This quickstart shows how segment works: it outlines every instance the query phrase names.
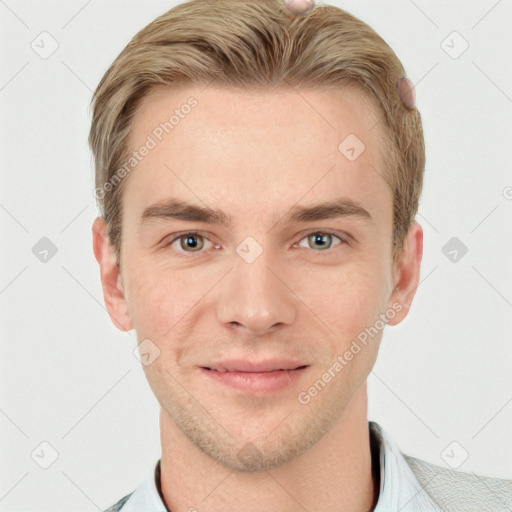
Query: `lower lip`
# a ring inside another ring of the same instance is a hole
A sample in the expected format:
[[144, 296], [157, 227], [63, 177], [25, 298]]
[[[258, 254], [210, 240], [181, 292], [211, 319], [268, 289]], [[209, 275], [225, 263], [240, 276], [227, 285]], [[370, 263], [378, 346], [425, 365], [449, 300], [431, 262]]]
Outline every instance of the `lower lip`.
[[223, 372], [212, 370], [208, 370], [204, 368], [200, 368], [201, 372], [209, 378], [228, 386], [242, 391], [256, 393], [266, 393], [280, 390], [296, 382], [302, 375], [308, 367], [292, 370], [281, 370], [269, 372], [249, 372], [229, 371]]

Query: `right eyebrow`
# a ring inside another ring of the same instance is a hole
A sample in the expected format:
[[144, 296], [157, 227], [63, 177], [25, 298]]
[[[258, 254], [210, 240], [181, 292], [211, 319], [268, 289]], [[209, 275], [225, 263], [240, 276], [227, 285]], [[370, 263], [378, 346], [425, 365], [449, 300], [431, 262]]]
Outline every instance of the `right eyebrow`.
[[231, 226], [231, 217], [221, 210], [215, 210], [208, 207], [199, 206], [180, 200], [171, 198], [171, 199], [154, 204], [145, 209], [141, 217], [141, 224], [153, 219], [174, 219], [186, 221], [203, 222], [211, 224], [223, 224], [227, 226]]

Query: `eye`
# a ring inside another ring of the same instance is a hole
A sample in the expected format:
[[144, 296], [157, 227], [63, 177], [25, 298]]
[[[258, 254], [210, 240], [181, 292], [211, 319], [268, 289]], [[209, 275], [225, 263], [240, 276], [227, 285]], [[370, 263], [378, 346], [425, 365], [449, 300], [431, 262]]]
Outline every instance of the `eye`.
[[190, 249], [194, 252], [198, 252], [203, 248], [204, 242], [202, 235], [191, 233], [189, 234], [183, 235], [179, 237], [181, 250], [182, 249], [186, 250]]
[[[333, 244], [333, 239], [339, 240], [339, 246], [347, 241], [338, 236], [328, 232], [317, 231], [308, 234], [300, 241], [305, 240], [309, 244], [309, 248], [315, 249], [320, 252], [325, 252], [331, 248]], [[302, 246], [299, 241], [299, 246]]]
[[205, 245], [205, 241], [208, 240], [200, 234], [196, 232], [185, 233], [179, 234], [171, 239], [169, 242], [164, 243], [164, 247], [169, 247], [173, 245], [177, 242], [179, 242], [179, 247], [178, 252], [189, 252], [187, 253], [201, 252]]
[[[172, 246], [179, 242], [178, 246], [174, 249], [179, 253], [199, 253], [205, 248], [205, 244], [211, 243], [208, 238], [197, 232], [188, 232], [184, 233], [178, 233], [171, 237], [169, 241], [163, 243], [163, 247], [167, 248]], [[311, 248], [318, 252], [329, 252], [336, 240], [338, 240], [337, 246], [347, 243], [347, 240], [339, 236], [329, 232], [320, 231], [316, 231], [308, 234], [299, 241], [296, 245], [307, 248]], [[308, 245], [304, 247], [303, 242], [304, 240]], [[220, 245], [215, 245], [214, 248], [220, 248]]]

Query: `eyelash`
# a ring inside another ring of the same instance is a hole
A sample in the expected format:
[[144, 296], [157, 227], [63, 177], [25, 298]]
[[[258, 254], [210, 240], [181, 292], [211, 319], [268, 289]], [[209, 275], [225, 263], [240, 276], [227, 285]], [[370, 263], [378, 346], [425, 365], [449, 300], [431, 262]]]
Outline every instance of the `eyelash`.
[[[298, 242], [299, 243], [303, 240], [314, 234], [325, 235], [331, 235], [339, 240], [341, 242], [336, 246], [321, 250], [311, 249], [320, 255], [321, 254], [330, 255], [336, 247], [342, 246], [348, 244], [348, 237], [345, 238], [328, 230], [312, 230], [301, 237]], [[205, 234], [195, 231], [197, 232], [183, 232], [174, 234], [172, 240], [163, 244], [163, 248], [168, 248], [181, 239], [188, 236], [198, 236], [204, 239], [208, 240], [208, 238]], [[204, 252], [204, 250], [192, 251], [191, 252], [180, 250], [176, 252], [181, 256], [188, 254], [192, 255], [196, 253], [199, 254]]]

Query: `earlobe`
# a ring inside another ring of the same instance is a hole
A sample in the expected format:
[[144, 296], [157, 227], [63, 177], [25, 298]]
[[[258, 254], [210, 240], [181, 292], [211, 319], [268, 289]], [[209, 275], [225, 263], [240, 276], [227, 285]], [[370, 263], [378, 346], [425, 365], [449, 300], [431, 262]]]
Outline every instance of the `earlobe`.
[[402, 321], [407, 315], [410, 308], [418, 286], [419, 282], [421, 262], [423, 253], [423, 231], [420, 225], [414, 220], [410, 227], [403, 246], [402, 250], [395, 267], [393, 289], [388, 302], [388, 308], [392, 308], [396, 313], [393, 317], [388, 320], [388, 325], [396, 325]]
[[118, 264], [114, 247], [111, 244], [107, 232], [107, 226], [105, 221], [101, 216], [95, 219], [92, 227], [93, 241], [93, 251], [96, 259], [100, 267], [100, 275], [105, 305], [111, 320], [118, 329], [122, 331], [128, 331], [133, 328], [124, 294], [124, 288], [120, 268]]

